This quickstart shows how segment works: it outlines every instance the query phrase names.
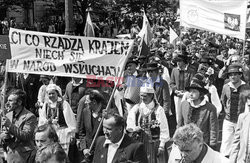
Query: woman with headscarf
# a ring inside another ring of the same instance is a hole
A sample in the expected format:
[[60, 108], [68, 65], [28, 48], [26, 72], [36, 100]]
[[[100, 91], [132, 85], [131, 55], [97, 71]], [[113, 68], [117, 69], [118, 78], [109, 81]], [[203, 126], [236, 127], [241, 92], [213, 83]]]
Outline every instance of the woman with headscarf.
[[46, 123], [51, 122], [54, 126], [58, 135], [61, 146], [62, 146], [66, 153], [68, 153], [69, 146], [71, 139], [75, 136], [76, 126], [76, 120], [73, 112], [68, 102], [64, 100], [63, 101], [62, 95], [61, 88], [58, 86], [54, 84], [49, 84], [46, 89], [46, 93], [47, 93], [49, 99], [48, 102], [45, 102], [42, 108], [39, 112], [39, 119], [38, 126], [39, 126]]
[[170, 140], [168, 122], [166, 117], [164, 109], [160, 106], [156, 99], [155, 94], [154, 88], [150, 85], [146, 84], [141, 87], [140, 92], [140, 96], [141, 102], [133, 107], [128, 113], [127, 124], [127, 129], [129, 132], [138, 133], [138, 137], [140, 141], [144, 143], [148, 156], [149, 163], [160, 163], [167, 162], [167, 152], [165, 149], [165, 143]]

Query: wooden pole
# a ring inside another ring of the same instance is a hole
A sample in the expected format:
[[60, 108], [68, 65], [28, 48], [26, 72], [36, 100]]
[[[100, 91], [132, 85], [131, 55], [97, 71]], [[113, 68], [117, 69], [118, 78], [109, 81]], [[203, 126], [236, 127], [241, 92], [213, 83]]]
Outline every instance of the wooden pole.
[[65, 0], [65, 34], [68, 35], [72, 35], [74, 34], [73, 27], [73, 6], [72, 2], [73, 4], [72, 0]]
[[[109, 100], [107, 105], [105, 109], [106, 110], [108, 110], [110, 108], [111, 102], [117, 87], [118, 83], [120, 83], [121, 77], [124, 71], [128, 57], [127, 57], [125, 61], [125, 63], [122, 68], [120, 72], [119, 71], [118, 79], [117, 83], [116, 81], [114, 87]], [[94, 137], [92, 141], [90, 146], [89, 151], [92, 151], [93, 150], [94, 144], [97, 138], [99, 131], [100, 133], [101, 128], [104, 118], [103, 116], [102, 118], [96, 132]], [[132, 52], [133, 46], [132, 48], [131, 46], [130, 55]]]
[[3, 98], [2, 96], [1, 107], [2, 111], [4, 111], [5, 107], [6, 93], [7, 84], [8, 72], [8, 61], [6, 60], [5, 68], [4, 79], [3, 87], [2, 92], [2, 94]]
[[[5, 108], [6, 92], [7, 87], [8, 75], [8, 60], [6, 60], [5, 69], [4, 79], [3, 88], [1, 94], [2, 92], [1, 96], [2, 94], [1, 105], [1, 120], [2, 118], [5, 114], [6, 110]], [[3, 128], [2, 124], [1, 123], [0, 130], [1, 132]]]

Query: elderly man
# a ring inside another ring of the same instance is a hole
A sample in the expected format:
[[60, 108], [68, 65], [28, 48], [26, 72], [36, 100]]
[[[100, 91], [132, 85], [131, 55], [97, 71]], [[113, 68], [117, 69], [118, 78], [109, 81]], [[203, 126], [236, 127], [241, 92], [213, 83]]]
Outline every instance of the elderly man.
[[26, 94], [24, 91], [17, 89], [18, 90], [13, 90], [8, 97], [8, 102], [7, 100], [6, 106], [8, 113], [2, 119], [2, 125], [6, 130], [7, 131], [1, 133], [0, 138], [1, 141], [6, 148], [7, 155], [15, 153], [19, 155], [27, 163], [34, 163], [35, 156], [36, 150], [35, 152], [34, 137], [34, 131], [37, 125], [37, 123], [36, 116], [25, 108]]
[[117, 114], [111, 111], [107, 111], [109, 112], [104, 116], [103, 125], [103, 131], [105, 135], [98, 138], [96, 142], [96, 145], [94, 154], [93, 163], [110, 163], [131, 162], [146, 163], [148, 162], [146, 153], [144, 149], [144, 145], [143, 144], [138, 142], [134, 142], [124, 131], [125, 131], [125, 122], [124, 118]]
[[181, 127], [177, 129], [173, 137], [174, 143], [170, 155], [168, 163], [191, 163], [195, 162], [204, 163], [229, 163], [229, 160], [225, 157], [219, 153], [210, 148], [207, 144], [204, 143], [203, 138], [203, 134], [199, 127], [198, 127], [194, 124], [192, 123]]

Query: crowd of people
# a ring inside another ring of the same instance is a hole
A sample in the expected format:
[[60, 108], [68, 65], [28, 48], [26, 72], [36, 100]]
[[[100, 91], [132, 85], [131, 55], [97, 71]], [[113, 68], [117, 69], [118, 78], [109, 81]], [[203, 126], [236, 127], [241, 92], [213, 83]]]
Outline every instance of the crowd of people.
[[[140, 53], [136, 44], [132, 55], [126, 63], [123, 82], [115, 87], [113, 81], [103, 81], [106, 87], [94, 83], [98, 81], [81, 78], [73, 78], [43, 75], [12, 73], [8, 73], [8, 81], [6, 87], [6, 94], [5, 109], [2, 113], [0, 140], [5, 153], [4, 160], [8, 162], [33, 163], [69, 163], [92, 162], [97, 163], [101, 162], [114, 163], [122, 162], [161, 163], [165, 162], [174, 163], [210, 162], [215, 163], [248, 163], [250, 159], [249, 144], [250, 110], [250, 66], [249, 61], [250, 47], [249, 43], [238, 39], [223, 35], [196, 29], [180, 29], [174, 17], [170, 18], [163, 12], [148, 15], [154, 36], [151, 40], [147, 54]], [[100, 37], [107, 37], [117, 33], [130, 34], [127, 39], [136, 39], [142, 25], [142, 15], [137, 13], [132, 15], [124, 14], [121, 20], [121, 27], [116, 31], [112, 30], [111, 26], [106, 22], [107, 29], [103, 30], [98, 29]], [[181, 36], [174, 42], [170, 42], [170, 27], [176, 31]], [[219, 141], [219, 118], [223, 118], [221, 145]], [[51, 26], [51, 33], [57, 33]], [[3, 85], [4, 79], [1, 75], [1, 80]], [[111, 94], [114, 88], [116, 93]]]

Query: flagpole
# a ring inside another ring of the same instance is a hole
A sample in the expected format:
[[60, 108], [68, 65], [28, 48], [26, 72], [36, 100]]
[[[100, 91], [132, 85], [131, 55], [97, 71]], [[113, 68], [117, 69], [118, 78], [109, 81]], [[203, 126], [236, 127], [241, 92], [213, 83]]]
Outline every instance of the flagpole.
[[[128, 57], [127, 57], [125, 62], [120, 72], [119, 71], [118, 80], [119, 81], [115, 82], [115, 84], [110, 97], [107, 105], [105, 109], [106, 111], [110, 108], [111, 102], [117, 87], [118, 83], [120, 83], [121, 77], [124, 71]], [[96, 132], [94, 137], [92, 141], [90, 146], [89, 151], [93, 151], [92, 150], [94, 146], [95, 141], [97, 138], [99, 131], [100, 133], [101, 127], [104, 119], [103, 115], [102, 118]], [[132, 47], [129, 54], [131, 54], [132, 53], [133, 45]]]
[[[3, 89], [1, 93], [2, 98], [1, 105], [1, 117], [2, 117], [4, 116], [6, 111], [5, 107], [6, 93], [7, 86], [8, 72], [8, 61], [7, 59], [5, 65], [5, 69], [4, 80]], [[3, 128], [2, 124], [1, 123], [0, 130], [1, 132]]]
[[[245, 19], [246, 19], [246, 25], [245, 25], [245, 35], [244, 35], [244, 40], [243, 40], [243, 52], [242, 52], [242, 57], [244, 57], [245, 54], [245, 46], [246, 46], [246, 27], [247, 27], [247, 21], [248, 21], [247, 19], [248, 19], [248, 16], [247, 15], [248, 15], [248, 11], [250, 11], [248, 10], [248, 7], [246, 11], [246, 18]], [[246, 6], [247, 7], [247, 6]]]

